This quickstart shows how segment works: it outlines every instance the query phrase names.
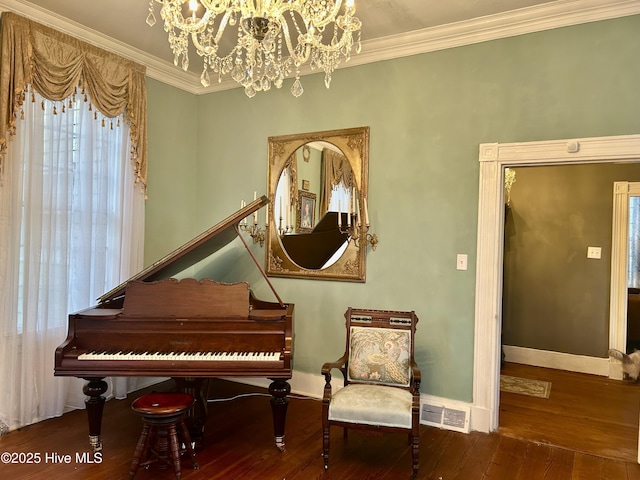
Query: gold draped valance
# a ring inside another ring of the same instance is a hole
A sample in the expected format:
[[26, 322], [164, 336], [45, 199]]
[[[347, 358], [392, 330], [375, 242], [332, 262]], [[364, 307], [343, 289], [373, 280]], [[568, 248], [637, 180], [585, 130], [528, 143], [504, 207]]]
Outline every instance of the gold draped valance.
[[4, 124], [0, 138], [0, 167], [7, 149], [7, 140], [15, 134], [18, 112], [25, 98], [25, 94], [29, 84], [42, 96], [53, 101], [61, 101], [73, 95], [78, 86], [82, 86], [94, 108], [107, 118], [116, 117], [123, 113], [130, 127], [131, 159], [134, 166], [137, 180], [146, 188], [147, 163], [146, 98], [145, 67], [104, 50], [10, 12], [4, 12], [1, 17], [0, 116]]

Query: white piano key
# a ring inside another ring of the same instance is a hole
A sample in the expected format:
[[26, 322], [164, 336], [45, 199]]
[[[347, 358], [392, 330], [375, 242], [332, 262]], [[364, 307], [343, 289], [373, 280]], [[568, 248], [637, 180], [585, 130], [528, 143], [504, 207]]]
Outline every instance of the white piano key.
[[222, 361], [271, 361], [278, 360], [280, 356], [280, 352], [152, 352], [144, 352], [122, 351], [115, 352], [95, 351], [86, 352], [78, 355], [78, 360], [109, 360], [122, 361], [126, 360], [137, 361]]

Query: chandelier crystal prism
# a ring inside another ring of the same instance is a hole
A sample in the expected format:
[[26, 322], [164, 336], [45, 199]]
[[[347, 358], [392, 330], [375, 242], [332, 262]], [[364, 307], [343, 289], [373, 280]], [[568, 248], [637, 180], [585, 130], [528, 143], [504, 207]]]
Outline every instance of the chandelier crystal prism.
[[243, 86], [247, 96], [252, 97], [259, 91], [268, 91], [272, 85], [279, 89], [286, 77], [296, 76], [290, 92], [298, 98], [303, 92], [300, 76], [300, 68], [307, 62], [312, 70], [319, 69], [325, 71], [325, 86], [329, 88], [333, 72], [343, 60], [347, 63], [353, 50], [359, 54], [361, 49], [360, 33], [361, 22], [355, 15], [354, 0], [149, 0], [149, 14], [146, 21], [149, 26], [154, 26], [156, 22], [154, 3], [160, 3], [160, 14], [174, 58], [174, 64], [188, 71], [189, 65], [189, 38], [204, 65], [200, 80], [205, 89], [211, 84], [210, 71], [221, 81], [228, 73], [234, 81]]

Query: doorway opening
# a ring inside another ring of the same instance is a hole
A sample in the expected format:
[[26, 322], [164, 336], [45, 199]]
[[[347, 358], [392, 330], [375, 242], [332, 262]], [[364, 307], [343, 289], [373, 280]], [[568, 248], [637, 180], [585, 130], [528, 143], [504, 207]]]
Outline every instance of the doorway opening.
[[[473, 401], [471, 421], [471, 429], [490, 433], [499, 427], [501, 338], [503, 240], [504, 236], [504, 172], [506, 167], [522, 165], [548, 165], [615, 162], [637, 162], [640, 158], [640, 135], [621, 136], [506, 144], [484, 144], [480, 146], [480, 172], [476, 285]], [[612, 330], [625, 320], [618, 317], [610, 317]]]
[[[518, 383], [516, 389], [508, 388], [500, 392], [499, 435], [561, 447], [580, 453], [635, 463], [637, 455], [640, 392], [623, 382], [609, 380], [609, 338], [610, 284], [619, 272], [624, 276], [629, 269], [611, 262], [612, 244], [617, 241], [615, 229], [612, 234], [612, 218], [628, 219], [629, 229], [620, 233], [621, 241], [632, 236], [633, 200], [640, 197], [629, 196], [627, 201], [612, 202], [615, 196], [631, 190], [620, 179], [640, 181], [640, 163], [513, 166], [504, 172], [507, 203], [504, 224], [502, 335], [505, 362], [501, 370], [501, 380]], [[546, 384], [544, 398], [534, 396], [536, 383]], [[630, 267], [635, 256], [625, 250], [614, 254], [623, 259], [628, 258]], [[517, 180], [510, 191], [508, 174]], [[627, 329], [627, 340], [633, 337], [633, 325]], [[627, 293], [623, 288], [619, 292], [626, 303]], [[628, 242], [620, 241], [620, 248], [626, 247]]]

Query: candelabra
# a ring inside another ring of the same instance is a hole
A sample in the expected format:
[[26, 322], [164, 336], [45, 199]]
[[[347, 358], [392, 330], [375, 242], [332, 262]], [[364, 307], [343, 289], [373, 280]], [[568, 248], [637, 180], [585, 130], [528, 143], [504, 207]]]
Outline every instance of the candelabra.
[[293, 230], [293, 226], [291, 225], [283, 225], [283, 217], [282, 214], [279, 218], [279, 223], [277, 229], [280, 236], [282, 236], [291, 232], [292, 234]]
[[338, 219], [338, 228], [341, 233], [346, 235], [353, 241], [355, 246], [359, 248], [361, 244], [365, 247], [371, 245], [372, 250], [375, 251], [378, 243], [378, 239], [376, 233], [368, 233], [370, 226], [367, 221], [364, 225], [361, 224], [358, 213], [346, 213], [347, 221], [346, 225], [343, 224], [341, 215], [339, 212]]
[[246, 217], [240, 224], [240, 229], [243, 231], [248, 233], [252, 238], [254, 244], [259, 242], [260, 246], [264, 248], [265, 236], [265, 230], [258, 227], [257, 220], [249, 227]]
[[[258, 213], [254, 211], [253, 216], [253, 221], [250, 227], [246, 218], [240, 221], [239, 228], [243, 231], [248, 233], [252, 237], [254, 245], [259, 242], [261, 247], [265, 246], [264, 245], [265, 239], [265, 230], [258, 227]], [[244, 208], [247, 204], [243, 201], [241, 201], [241, 208]], [[256, 192], [254, 192], [254, 202], [256, 199]]]

